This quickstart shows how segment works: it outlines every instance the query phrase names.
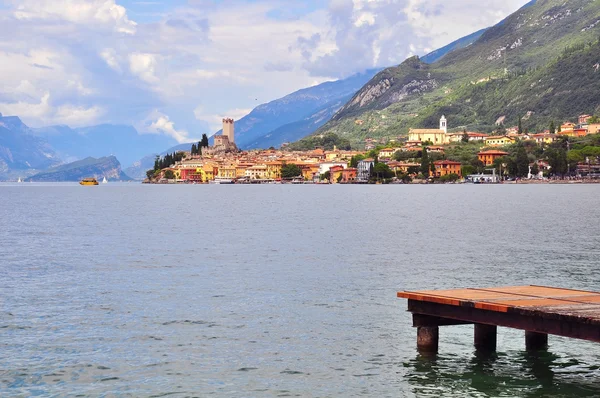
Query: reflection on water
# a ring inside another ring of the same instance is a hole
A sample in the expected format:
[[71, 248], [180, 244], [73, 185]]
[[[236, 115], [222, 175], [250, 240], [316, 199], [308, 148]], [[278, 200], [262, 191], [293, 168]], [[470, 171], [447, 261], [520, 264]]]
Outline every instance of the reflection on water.
[[456, 396], [473, 397], [596, 397], [600, 396], [600, 385], [597, 380], [600, 375], [596, 366], [585, 366], [574, 360], [563, 358], [549, 351], [542, 351], [533, 353], [517, 352], [482, 353], [474, 351], [470, 358], [462, 358], [451, 355], [419, 355], [404, 364], [407, 371], [407, 380], [412, 387], [412, 392], [418, 397], [452, 397]]

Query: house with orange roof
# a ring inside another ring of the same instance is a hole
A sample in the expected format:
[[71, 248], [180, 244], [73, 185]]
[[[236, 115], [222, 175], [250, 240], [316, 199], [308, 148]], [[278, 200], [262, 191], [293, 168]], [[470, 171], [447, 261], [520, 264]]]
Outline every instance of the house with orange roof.
[[462, 178], [462, 164], [459, 162], [447, 160], [434, 161], [435, 172], [434, 173], [434, 177], [440, 177], [452, 174], [455, 174]]
[[509, 153], [507, 152], [496, 150], [490, 150], [486, 151], [483, 151], [478, 153], [478, 158], [484, 165], [488, 166], [493, 164], [496, 159], [509, 155]]
[[398, 150], [399, 152], [399, 148], [384, 148], [379, 151], [379, 157], [382, 158], [391, 158]]

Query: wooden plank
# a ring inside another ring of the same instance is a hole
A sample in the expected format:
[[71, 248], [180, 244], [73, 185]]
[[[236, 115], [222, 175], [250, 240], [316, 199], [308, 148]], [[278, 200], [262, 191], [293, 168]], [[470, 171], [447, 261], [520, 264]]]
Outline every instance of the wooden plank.
[[472, 307], [447, 305], [422, 301], [408, 300], [408, 310], [414, 313], [431, 316], [469, 322], [507, 327], [540, 333], [553, 334], [568, 337], [600, 342], [600, 318], [595, 320], [582, 319], [567, 312], [563, 314], [557, 313], [550, 313], [523, 308], [515, 309], [504, 312], [490, 311]]

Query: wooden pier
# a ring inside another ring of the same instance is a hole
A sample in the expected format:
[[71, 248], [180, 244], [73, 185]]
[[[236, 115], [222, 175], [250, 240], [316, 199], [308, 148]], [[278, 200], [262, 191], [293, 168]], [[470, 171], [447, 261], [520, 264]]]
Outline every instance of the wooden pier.
[[408, 299], [408, 310], [413, 315], [413, 326], [417, 328], [417, 346], [420, 351], [429, 352], [438, 351], [439, 326], [474, 324], [474, 341], [476, 349], [492, 351], [496, 349], [496, 335], [498, 326], [525, 330], [526, 350], [539, 350], [547, 347], [549, 334], [600, 342], [600, 292], [595, 292], [540, 286], [517, 286], [515, 287], [482, 288], [430, 291], [398, 292], [398, 297]]

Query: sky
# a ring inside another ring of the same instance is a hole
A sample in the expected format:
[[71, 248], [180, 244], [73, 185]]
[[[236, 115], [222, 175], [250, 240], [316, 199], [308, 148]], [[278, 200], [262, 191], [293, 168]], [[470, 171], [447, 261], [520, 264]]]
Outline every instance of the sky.
[[62, 125], [78, 127], [107, 123], [133, 125], [142, 134], [166, 134], [181, 142], [191, 142], [205, 133], [212, 134], [219, 128], [223, 117], [241, 118], [258, 105], [281, 97], [299, 89], [346, 77], [369, 68], [397, 65], [409, 56], [423, 55], [482, 28], [492, 26], [525, 4], [528, 0], [168, 0], [0, 0], [0, 114], [20, 116], [31, 127]]

